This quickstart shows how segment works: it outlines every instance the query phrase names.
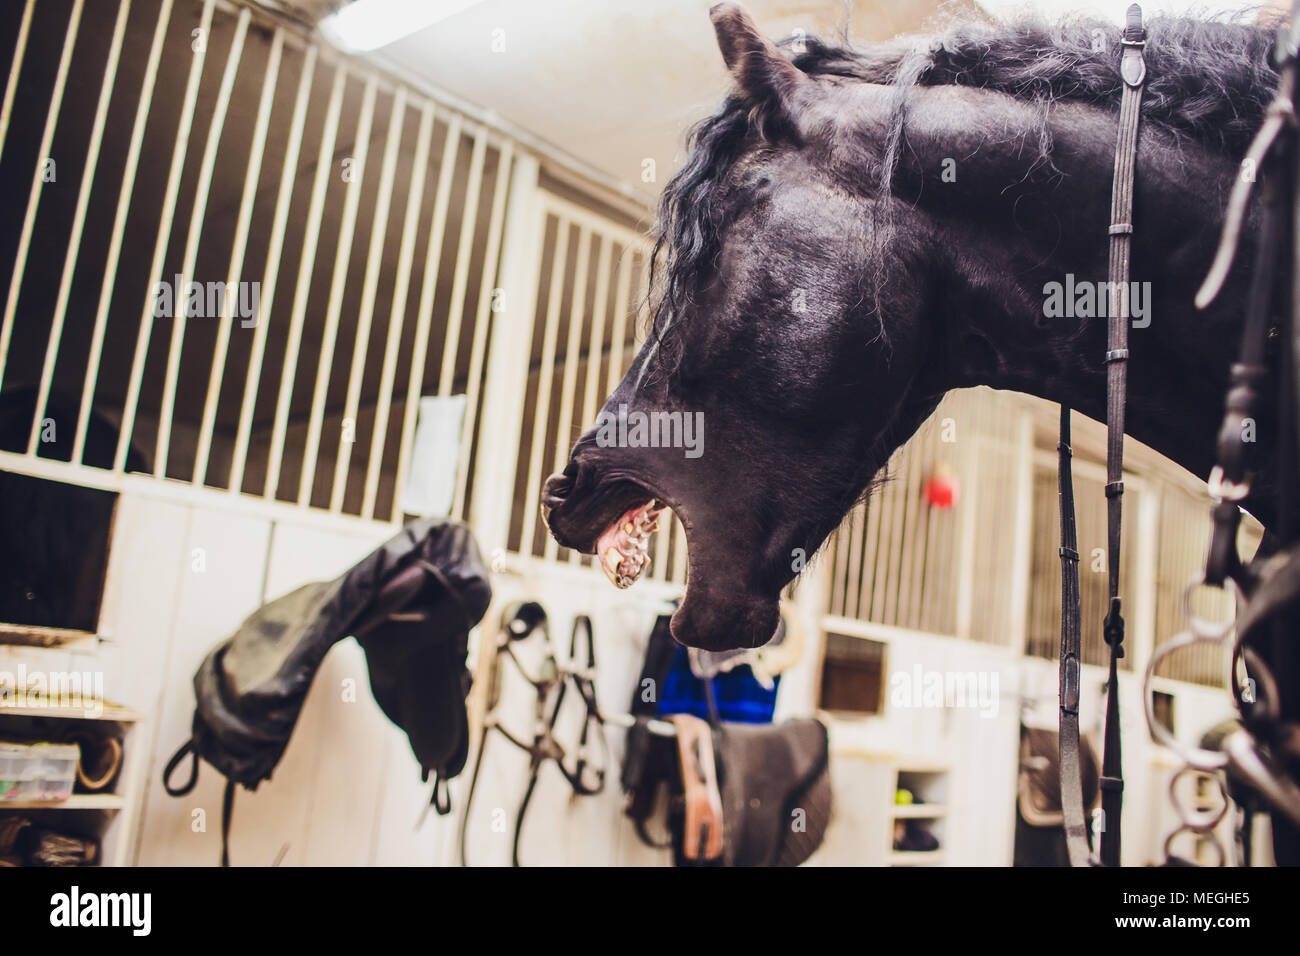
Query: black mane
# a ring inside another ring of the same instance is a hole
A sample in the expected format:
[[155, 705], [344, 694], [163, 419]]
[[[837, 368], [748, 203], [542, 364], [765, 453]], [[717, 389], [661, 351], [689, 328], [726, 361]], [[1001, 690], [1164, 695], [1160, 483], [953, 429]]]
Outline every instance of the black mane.
[[[1117, 110], [1122, 90], [1118, 67], [1121, 49], [1119, 28], [1110, 24], [1084, 18], [1052, 27], [1036, 21], [954, 24], [938, 37], [900, 39], [861, 51], [808, 37], [791, 60], [811, 76], [836, 76], [896, 87], [898, 94], [885, 151], [881, 186], [886, 190], [904, 130], [908, 89], [917, 85], [963, 85], [1005, 93], [1042, 105], [1044, 122], [1051, 103], [1065, 99]], [[1240, 23], [1156, 17], [1148, 22], [1147, 77], [1142, 104], [1143, 121], [1234, 157], [1244, 153], [1275, 90], [1277, 77], [1269, 62], [1273, 33]], [[688, 135], [689, 158], [665, 188], [660, 200], [652, 265], [652, 327], [660, 345], [659, 358], [675, 366], [669, 345], [676, 340], [672, 320], [689, 306], [697, 281], [711, 270], [718, 247], [717, 200], [731, 167], [757, 135], [779, 138], [781, 118], [734, 92], [716, 114], [696, 124]], [[1039, 147], [1046, 162], [1051, 144], [1044, 127]]]

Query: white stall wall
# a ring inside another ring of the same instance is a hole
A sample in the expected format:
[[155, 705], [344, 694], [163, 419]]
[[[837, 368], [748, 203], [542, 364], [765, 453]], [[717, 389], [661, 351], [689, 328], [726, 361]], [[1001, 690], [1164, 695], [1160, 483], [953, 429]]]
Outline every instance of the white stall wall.
[[[206, 764], [191, 795], [172, 799], [161, 787], [161, 772], [171, 754], [188, 738], [194, 704], [191, 677], [212, 646], [229, 635], [254, 608], [307, 582], [336, 577], [390, 535], [392, 528], [365, 523], [273, 518], [204, 504], [181, 504], [141, 491], [125, 491], [120, 498], [102, 624], [124, 650], [123, 698], [151, 715], [142, 735], [150, 750], [134, 862], [144, 865], [212, 865], [219, 859], [222, 777]], [[363, 652], [348, 639], [332, 649], [316, 678], [293, 738], [272, 778], [254, 792], [237, 792], [230, 847], [232, 863], [257, 865], [430, 865], [454, 860], [454, 840], [469, 774], [453, 785], [453, 817], [428, 816], [423, 827], [415, 827], [430, 794], [403, 733], [388, 721], [370, 695]], [[606, 707], [623, 710], [629, 699], [657, 607], [627, 601], [587, 568], [533, 568], [525, 575], [506, 573], [496, 576], [497, 599], [486, 621], [495, 621], [506, 601], [524, 597], [541, 599], [552, 615], [552, 633], [565, 653], [573, 614], [586, 610], [594, 619], [600, 667], [599, 692]], [[568, 864], [652, 863], [662, 855], [643, 848], [621, 818], [621, 800], [616, 781], [624, 731], [608, 729], [613, 769], [604, 795], [572, 800], [561, 777], [547, 767], [535, 796], [521, 852], [526, 861]], [[526, 775], [526, 760], [495, 735], [491, 740], [467, 836], [472, 863], [509, 863], [509, 835], [492, 824], [504, 813], [511, 829]], [[531, 731], [531, 698], [524, 683], [508, 674], [504, 717], [520, 736]], [[519, 648], [527, 664], [535, 663], [537, 646]]]
[[[120, 499], [103, 612], [103, 629], [123, 648], [124, 702], [147, 712], [144, 795], [130, 860], [143, 865], [213, 865], [219, 860], [222, 777], [205, 764], [192, 795], [172, 799], [161, 788], [162, 768], [188, 736], [193, 710], [192, 675], [207, 652], [260, 604], [307, 582], [335, 577], [391, 534], [391, 527], [301, 513], [254, 515], [214, 494], [211, 501], [178, 504], [144, 479], [130, 483]], [[453, 816], [431, 814], [416, 828], [429, 795], [404, 734], [386, 719], [369, 693], [364, 656], [348, 639], [329, 652], [306, 702], [297, 729], [272, 779], [255, 791], [237, 793], [231, 839], [232, 863], [244, 865], [429, 865], [457, 862], [456, 838], [469, 772], [453, 783]], [[828, 865], [881, 862], [882, 802], [893, 795], [881, 776], [881, 756], [938, 764], [949, 769], [946, 863], [995, 866], [1011, 862], [1019, 720], [1052, 727], [1056, 720], [1055, 662], [1018, 658], [1005, 648], [949, 638], [910, 635], [889, 642], [888, 674], [916, 668], [997, 674], [997, 706], [988, 710], [902, 707], [888, 701], [879, 717], [831, 720], [837, 816], [818, 862]], [[483, 640], [509, 601], [536, 598], [548, 608], [556, 649], [565, 656], [573, 616], [584, 611], [593, 617], [599, 666], [598, 693], [606, 711], [623, 711], [630, 700], [649, 633], [665, 592], [616, 592], [593, 570], [527, 560], [494, 576], [495, 602], [476, 638]], [[553, 767], [544, 768], [520, 844], [523, 863], [559, 865], [666, 865], [668, 854], [643, 847], [624, 818], [617, 780], [625, 732], [609, 726], [610, 775], [603, 795], [575, 798]], [[1163, 837], [1172, 825], [1163, 796], [1172, 767], [1146, 734], [1137, 680], [1122, 677], [1126, 776], [1125, 863], [1140, 865], [1160, 860]], [[492, 734], [467, 829], [467, 855], [473, 865], [508, 865], [515, 816], [527, 777], [527, 758]], [[784, 676], [777, 718], [813, 712], [821, 651], [812, 591], [799, 602], [809, 640], [802, 663]], [[1223, 692], [1170, 682], [1186, 727], [1201, 728], [1229, 711]], [[507, 665], [500, 714], [517, 736], [531, 733], [532, 693]], [[1084, 673], [1084, 728], [1098, 726], [1104, 670], [1088, 667]], [[540, 648], [533, 639], [517, 648], [526, 666], [536, 667]], [[575, 740], [578, 707], [561, 724], [562, 737]]]

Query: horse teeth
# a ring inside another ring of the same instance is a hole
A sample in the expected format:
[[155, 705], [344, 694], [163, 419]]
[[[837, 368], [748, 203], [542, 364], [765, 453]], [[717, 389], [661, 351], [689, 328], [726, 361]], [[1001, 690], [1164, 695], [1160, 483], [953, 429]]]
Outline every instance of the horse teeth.
[[622, 556], [616, 548], [610, 547], [606, 552], [601, 563], [602, 568], [606, 571], [607, 576], [616, 584], [620, 565], [622, 560]]

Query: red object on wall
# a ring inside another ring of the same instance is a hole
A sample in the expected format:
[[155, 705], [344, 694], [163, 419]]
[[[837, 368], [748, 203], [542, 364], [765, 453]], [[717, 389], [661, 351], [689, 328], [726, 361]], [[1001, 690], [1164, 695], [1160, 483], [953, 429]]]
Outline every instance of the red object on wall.
[[927, 503], [932, 507], [939, 509], [950, 509], [956, 505], [960, 492], [960, 484], [955, 473], [946, 463], [938, 462], [924, 483], [922, 493]]

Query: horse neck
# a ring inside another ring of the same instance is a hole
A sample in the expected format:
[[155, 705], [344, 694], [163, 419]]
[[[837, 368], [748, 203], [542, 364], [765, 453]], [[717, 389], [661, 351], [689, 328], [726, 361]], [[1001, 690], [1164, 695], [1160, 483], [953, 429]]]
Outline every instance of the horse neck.
[[[1064, 315], [1049, 315], [1050, 284], [1060, 284], [1063, 298], [1089, 284], [1102, 296], [1108, 271], [1108, 231], [1117, 117], [1111, 112], [1076, 103], [1055, 103], [1044, 125], [1041, 110], [1007, 96], [953, 88], [919, 90], [908, 117], [907, 154], [897, 173], [894, 194], [920, 213], [949, 281], [935, 308], [934, 322], [941, 326], [939, 363], [948, 387], [983, 385], [1027, 393], [1072, 406], [1100, 421], [1106, 420], [1105, 354], [1108, 322], [1076, 297]], [[1128, 432], [1203, 477], [1213, 463], [1213, 436], [1221, 416], [1227, 372], [1239, 336], [1245, 277], [1240, 267], [1211, 310], [1198, 312], [1191, 301], [1211, 260], [1236, 162], [1146, 126], [1141, 130], [1137, 166], [1131, 277], [1148, 313], [1130, 330]], [[1038, 155], [1042, 133], [1050, 138], [1049, 164]], [[945, 159], [955, 176], [944, 182]], [[1243, 249], [1240, 261], [1251, 261], [1250, 249]]]

